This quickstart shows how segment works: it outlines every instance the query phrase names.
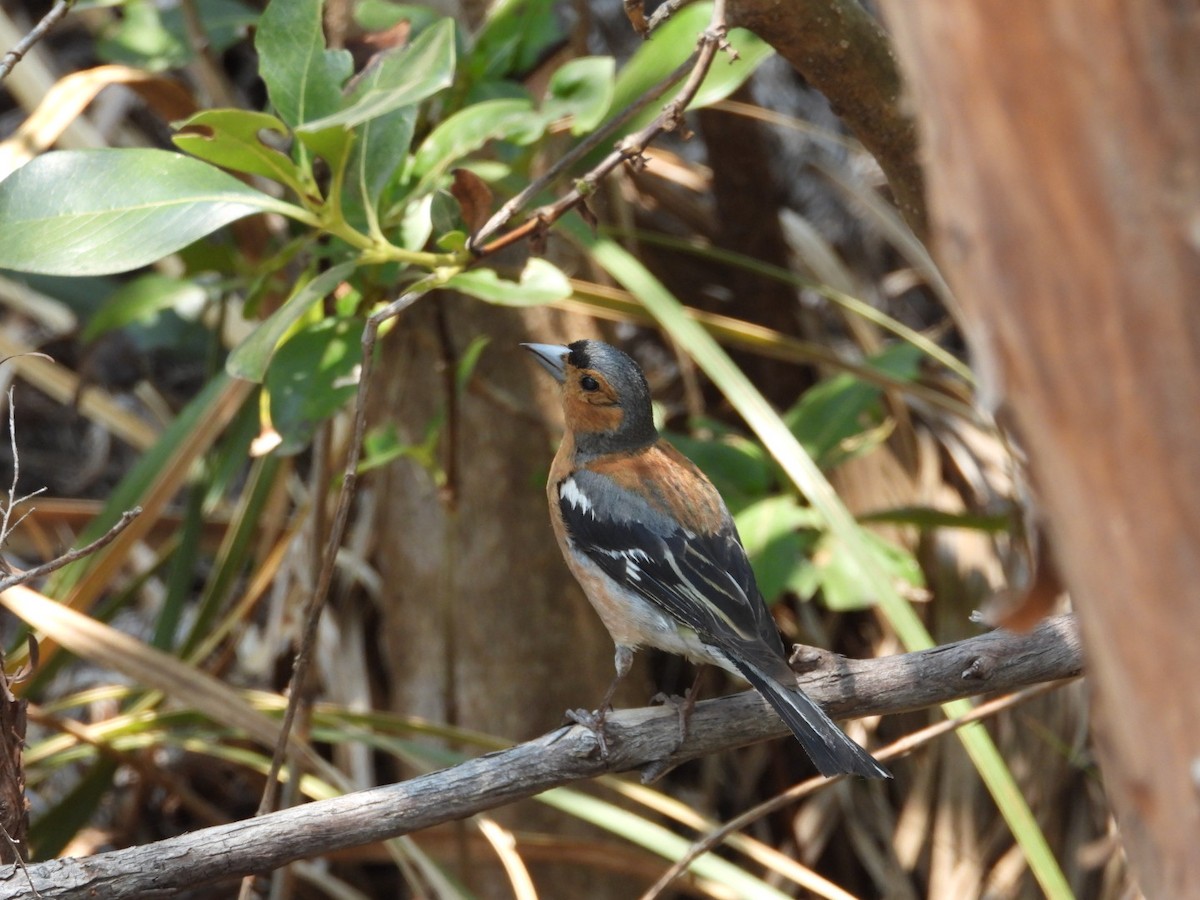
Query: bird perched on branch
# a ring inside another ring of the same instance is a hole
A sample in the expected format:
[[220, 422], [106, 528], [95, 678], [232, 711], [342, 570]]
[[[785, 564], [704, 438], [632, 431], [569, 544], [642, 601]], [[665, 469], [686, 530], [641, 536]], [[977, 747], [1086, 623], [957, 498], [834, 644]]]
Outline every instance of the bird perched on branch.
[[823, 775], [850, 773], [872, 778], [888, 778], [890, 773], [835, 725], [820, 707], [798, 688], [777, 628], [761, 596], [731, 517], [717, 490], [696, 466], [660, 437], [653, 422], [650, 391], [641, 369], [629, 356], [606, 343], [584, 339], [568, 345], [523, 344], [561, 385], [566, 432], [551, 468], [547, 489], [553, 527], [567, 563], [616, 643], [616, 677], [596, 712], [570, 714], [595, 732], [602, 756], [608, 751], [603, 727], [618, 683], [630, 670], [635, 649], [647, 645], [686, 657], [694, 662], [716, 664], [751, 683], [787, 724]]

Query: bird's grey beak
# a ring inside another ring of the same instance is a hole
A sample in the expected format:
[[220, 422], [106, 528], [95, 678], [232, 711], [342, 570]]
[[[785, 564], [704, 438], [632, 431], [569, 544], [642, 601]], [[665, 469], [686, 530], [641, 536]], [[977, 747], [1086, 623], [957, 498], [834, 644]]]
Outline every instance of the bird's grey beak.
[[568, 346], [536, 343], [522, 343], [521, 346], [530, 351], [541, 365], [561, 384], [565, 381], [565, 358], [572, 352]]

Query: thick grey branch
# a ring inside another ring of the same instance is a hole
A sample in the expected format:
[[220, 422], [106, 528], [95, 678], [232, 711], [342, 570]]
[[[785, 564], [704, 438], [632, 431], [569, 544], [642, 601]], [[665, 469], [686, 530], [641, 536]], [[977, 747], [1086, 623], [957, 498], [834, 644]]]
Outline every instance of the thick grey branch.
[[[673, 709], [653, 708], [622, 711], [609, 717], [610, 755], [606, 765], [591, 754], [596, 745], [591, 732], [576, 726], [418, 778], [199, 831], [147, 845], [75, 859], [60, 859], [28, 866], [28, 877], [14, 866], [0, 868], [0, 899], [30, 897], [30, 881], [45, 900], [99, 895], [110, 899], [167, 897], [180, 890], [271, 870], [292, 861], [404, 834], [501, 806], [555, 787], [608, 772], [660, 767], [665, 757], [674, 763], [783, 735], [787, 729], [752, 691], [697, 704], [686, 743], [676, 751], [678, 721]], [[1075, 618], [1063, 616], [1048, 620], [1027, 636], [995, 632], [925, 651], [873, 660], [848, 660], [826, 655], [820, 669], [803, 676], [804, 688], [838, 718], [901, 712], [987, 692], [1009, 691], [1028, 685], [1077, 676], [1083, 669]]]
[[795, 0], [784, 5], [775, 0], [729, 0], [728, 15], [730, 27], [742, 26], [758, 34], [829, 100], [833, 109], [879, 163], [891, 187], [899, 209], [915, 233], [924, 240], [928, 230], [923, 176], [917, 154], [918, 142], [913, 112], [904, 101], [902, 78], [888, 36], [877, 20], [856, 0]]

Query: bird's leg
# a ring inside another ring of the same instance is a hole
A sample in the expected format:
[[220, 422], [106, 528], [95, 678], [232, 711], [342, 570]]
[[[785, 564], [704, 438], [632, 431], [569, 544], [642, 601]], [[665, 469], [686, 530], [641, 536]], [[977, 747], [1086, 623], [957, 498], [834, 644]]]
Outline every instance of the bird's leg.
[[682, 698], [664, 693], [656, 694], [651, 701], [675, 708], [679, 721], [679, 744], [676, 749], [682, 745], [687, 736], [691, 716], [697, 701], [704, 672], [704, 666], [697, 666], [697, 673], [692, 685]]
[[629, 671], [633, 660], [633, 648], [617, 645], [614, 660], [616, 675], [607, 690], [598, 709], [590, 712], [582, 709], [569, 710], [565, 713], [567, 719], [591, 730], [596, 738], [601, 760], [608, 758], [608, 744], [605, 726], [608, 713], [612, 710], [612, 700], [619, 684]]

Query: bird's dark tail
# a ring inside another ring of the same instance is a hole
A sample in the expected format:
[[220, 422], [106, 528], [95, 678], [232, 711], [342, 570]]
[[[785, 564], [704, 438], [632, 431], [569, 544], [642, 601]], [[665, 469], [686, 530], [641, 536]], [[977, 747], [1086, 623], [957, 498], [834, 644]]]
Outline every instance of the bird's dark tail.
[[820, 707], [797, 687], [790, 688], [746, 662], [732, 659], [733, 664], [776, 711], [792, 731], [822, 775], [853, 774], [868, 778], [891, 778], [891, 774], [861, 747], [844, 734]]

